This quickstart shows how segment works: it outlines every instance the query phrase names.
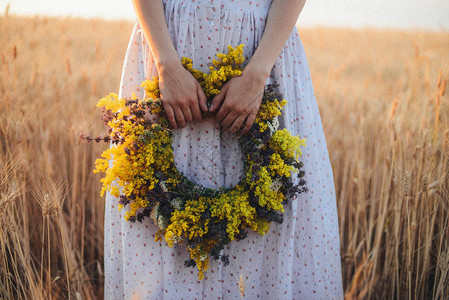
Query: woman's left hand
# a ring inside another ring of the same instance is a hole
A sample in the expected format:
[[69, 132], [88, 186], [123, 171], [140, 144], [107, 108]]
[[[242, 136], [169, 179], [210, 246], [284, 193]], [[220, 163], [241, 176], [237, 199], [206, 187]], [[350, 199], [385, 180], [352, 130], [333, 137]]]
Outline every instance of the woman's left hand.
[[220, 122], [222, 126], [228, 129], [230, 133], [235, 133], [240, 130], [241, 135], [245, 133], [252, 127], [260, 106], [264, 91], [265, 83], [268, 74], [264, 72], [259, 72], [255, 70], [245, 68], [241, 75], [232, 78], [221, 88], [220, 93], [213, 98], [209, 111], [211, 112], [215, 111], [219, 108], [215, 118]]

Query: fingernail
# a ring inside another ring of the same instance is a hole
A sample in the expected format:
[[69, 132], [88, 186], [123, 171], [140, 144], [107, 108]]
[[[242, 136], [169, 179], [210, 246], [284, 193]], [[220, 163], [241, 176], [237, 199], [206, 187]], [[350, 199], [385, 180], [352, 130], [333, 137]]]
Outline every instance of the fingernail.
[[214, 107], [215, 106], [211, 104], [209, 108], [209, 111], [212, 111]]

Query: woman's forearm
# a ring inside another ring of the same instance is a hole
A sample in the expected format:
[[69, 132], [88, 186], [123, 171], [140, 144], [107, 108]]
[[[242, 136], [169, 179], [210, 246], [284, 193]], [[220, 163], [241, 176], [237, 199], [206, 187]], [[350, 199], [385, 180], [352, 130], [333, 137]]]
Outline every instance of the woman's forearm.
[[187, 122], [195, 121], [199, 123], [202, 119], [200, 104], [203, 110], [207, 110], [206, 102], [206, 98], [197, 80], [183, 66], [171, 39], [167, 25], [162, 0], [132, 0], [139, 23], [148, 42], [153, 56], [155, 60], [159, 75], [159, 86], [161, 99], [170, 124], [173, 129], [185, 127]]
[[211, 111], [218, 109], [216, 116], [221, 125], [229, 129], [230, 132], [236, 132], [240, 130], [241, 134], [248, 132], [254, 122], [260, 106], [264, 90], [265, 82], [279, 54], [290, 34], [304, 5], [305, 0], [273, 0], [269, 11], [265, 28], [261, 41], [252, 57], [240, 76], [234, 77], [222, 87], [221, 92], [213, 98], [211, 107]]
[[273, 0], [268, 15], [265, 29], [261, 40], [246, 69], [251, 69], [265, 76], [264, 78], [267, 78], [278, 56], [295, 25], [301, 11], [305, 4], [305, 0]]
[[158, 70], [161, 71], [161, 68], [173, 65], [180, 65], [180, 60], [172, 41], [167, 27], [162, 0], [132, 0], [132, 1], [139, 23], [148, 42], [157, 65]]

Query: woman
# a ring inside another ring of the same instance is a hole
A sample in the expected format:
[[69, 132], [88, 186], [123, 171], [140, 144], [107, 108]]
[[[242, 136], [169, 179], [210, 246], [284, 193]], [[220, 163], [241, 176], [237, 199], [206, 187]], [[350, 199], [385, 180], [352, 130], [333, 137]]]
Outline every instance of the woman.
[[[332, 299], [342, 299], [342, 290], [338, 220], [333, 179], [327, 148], [304, 51], [296, 29], [295, 23], [304, 4], [303, 0], [133, 0], [138, 21], [135, 25], [127, 51], [121, 82], [120, 97], [131, 97], [134, 92], [141, 99], [144, 94], [139, 84], [145, 79], [159, 74], [162, 101], [174, 133], [173, 145], [176, 165], [179, 170], [199, 184], [208, 187], [230, 187], [237, 184], [244, 169], [236, 134], [241, 134], [250, 129], [260, 105], [265, 84], [276, 81], [287, 102], [280, 120], [281, 126], [307, 140], [302, 156], [308, 191], [292, 199], [290, 207], [286, 208], [283, 224], [272, 224], [269, 233], [262, 237], [252, 231], [244, 241], [231, 243], [225, 250], [231, 257], [229, 266], [223, 266], [221, 262], [212, 260], [203, 280], [199, 282], [195, 270], [183, 266], [189, 255], [182, 246], [170, 248], [163, 242], [154, 242], [154, 233], [158, 230], [147, 217], [143, 223], [130, 223], [124, 220], [116, 205], [117, 199], [108, 194], [106, 198], [105, 239], [105, 299], [134, 298], [145, 299], [237, 299], [244, 294], [247, 299], [301, 299], [306, 297]], [[214, 59], [217, 52], [225, 52], [228, 45], [236, 46], [245, 43], [244, 52], [246, 66], [241, 76], [232, 78], [221, 90], [208, 108], [202, 88], [192, 75], [181, 66], [180, 56], [193, 58], [193, 68], [207, 71], [209, 62]], [[201, 111], [214, 112], [213, 117], [202, 119]]]

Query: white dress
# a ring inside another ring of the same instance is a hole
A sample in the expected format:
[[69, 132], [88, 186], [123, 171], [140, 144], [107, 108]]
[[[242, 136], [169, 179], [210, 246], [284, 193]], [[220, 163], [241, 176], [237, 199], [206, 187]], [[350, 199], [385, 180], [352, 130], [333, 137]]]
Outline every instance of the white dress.
[[[303, 150], [302, 158], [308, 191], [293, 199], [290, 206], [286, 208], [284, 222], [280, 224], [272, 224], [269, 233], [263, 236], [250, 231], [247, 238], [239, 242], [233, 241], [225, 250], [225, 254], [229, 254], [230, 264], [225, 266], [211, 258], [209, 268], [202, 282], [198, 280], [197, 269], [184, 267], [184, 261], [190, 257], [182, 245], [169, 248], [165, 242], [154, 242], [154, 235], [157, 229], [148, 218], [141, 222], [130, 223], [123, 218], [124, 211], [118, 212], [118, 199], [107, 193], [105, 211], [105, 249], [104, 256], [105, 278], [105, 299], [241, 299], [238, 282], [243, 279], [246, 299], [343, 299], [338, 220], [333, 176], [319, 112], [303, 47], [295, 27], [292, 32], [274, 65], [267, 83], [278, 81], [280, 91], [288, 101], [281, 118], [281, 124], [293, 134], [306, 138], [307, 145]], [[186, 56], [193, 59], [194, 68], [205, 70], [217, 52], [226, 52], [228, 45], [236, 46], [244, 43], [244, 55], [249, 59], [261, 39], [272, 0], [163, 0], [166, 20], [172, 40], [179, 56]], [[176, 165], [179, 170], [197, 183], [208, 187], [233, 186], [239, 181], [243, 168], [239, 146], [234, 136], [220, 133], [220, 127], [212, 117], [200, 123], [189, 123], [186, 128], [175, 130], [173, 145]], [[153, 57], [138, 23], [135, 24], [126, 54], [121, 81], [120, 97], [131, 97], [134, 92], [139, 97], [144, 97], [140, 82], [157, 74]]]

